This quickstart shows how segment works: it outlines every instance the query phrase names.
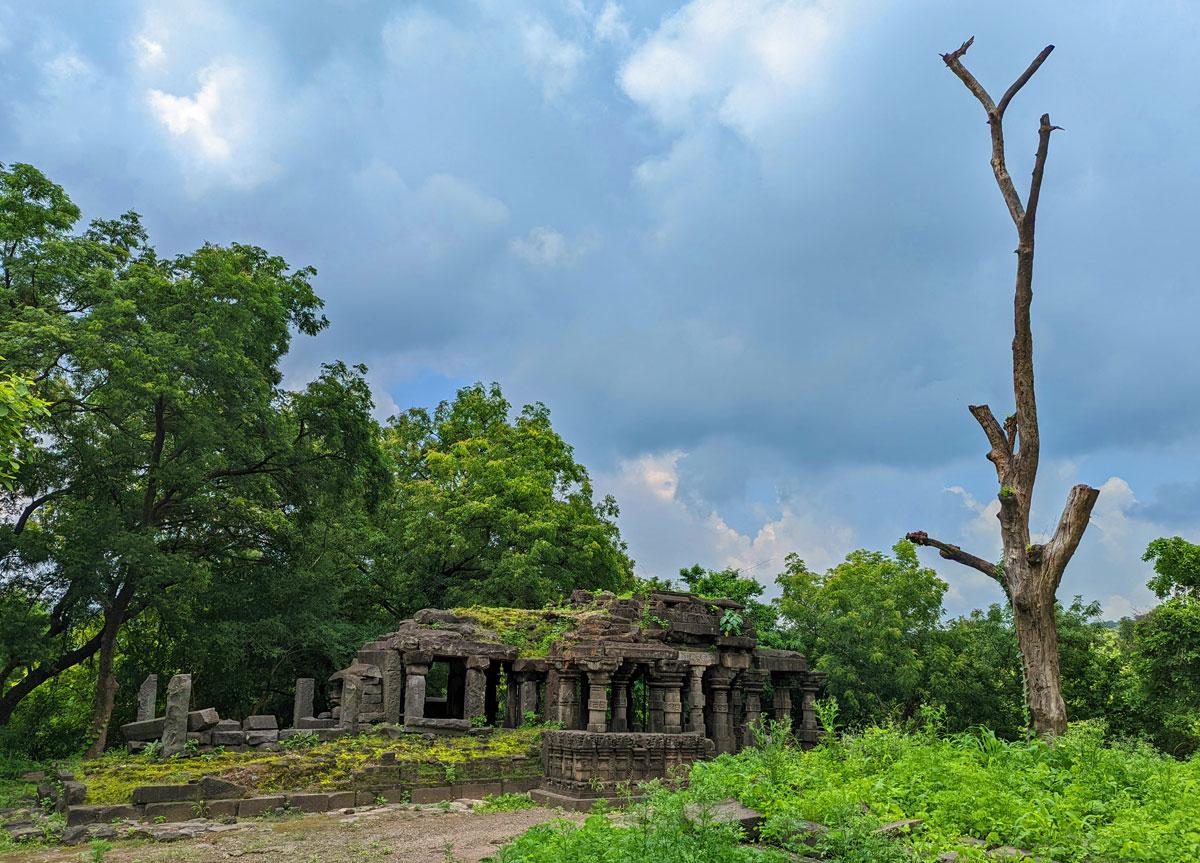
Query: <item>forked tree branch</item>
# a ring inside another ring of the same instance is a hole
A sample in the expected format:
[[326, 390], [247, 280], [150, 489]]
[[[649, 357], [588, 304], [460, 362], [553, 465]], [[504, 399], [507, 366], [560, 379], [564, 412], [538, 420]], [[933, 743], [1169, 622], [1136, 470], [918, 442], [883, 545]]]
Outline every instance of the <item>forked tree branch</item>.
[[993, 563], [964, 551], [958, 546], [943, 542], [928, 536], [924, 531], [909, 532], [905, 538], [917, 545], [936, 548], [942, 557], [976, 569], [993, 579], [1003, 584], [1000, 572], [997, 566]]
[[1012, 443], [991, 411], [989, 405], [970, 405], [969, 410], [982, 427], [991, 445], [991, 450], [987, 457], [995, 465], [998, 479], [1002, 485], [1008, 482], [1008, 473], [1011, 465]]
[[1057, 589], [1066, 565], [1072, 556], [1080, 542], [1090, 519], [1090, 515], [1100, 493], [1098, 489], [1082, 484], [1073, 486], [1070, 492], [1054, 536], [1043, 548], [1043, 562], [1042, 571], [1046, 576], [1054, 579], [1054, 589]]

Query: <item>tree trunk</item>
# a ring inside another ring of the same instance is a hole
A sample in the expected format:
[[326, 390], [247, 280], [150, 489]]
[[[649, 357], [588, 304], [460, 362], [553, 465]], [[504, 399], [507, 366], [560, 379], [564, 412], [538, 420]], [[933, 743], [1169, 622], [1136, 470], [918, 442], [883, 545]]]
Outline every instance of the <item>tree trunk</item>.
[[1042, 738], [1051, 738], [1062, 734], [1067, 729], [1067, 715], [1061, 689], [1060, 662], [1056, 630], [1055, 597], [1016, 595], [1013, 600], [1014, 625], [1021, 654], [1027, 691], [1026, 697], [1035, 732]]
[[101, 636], [91, 732], [92, 741], [84, 755], [85, 758], [95, 758], [102, 754], [107, 745], [107, 732], [113, 709], [118, 684], [113, 673], [113, 666], [117, 637], [124, 616], [123, 609], [112, 609], [105, 612], [105, 623]]

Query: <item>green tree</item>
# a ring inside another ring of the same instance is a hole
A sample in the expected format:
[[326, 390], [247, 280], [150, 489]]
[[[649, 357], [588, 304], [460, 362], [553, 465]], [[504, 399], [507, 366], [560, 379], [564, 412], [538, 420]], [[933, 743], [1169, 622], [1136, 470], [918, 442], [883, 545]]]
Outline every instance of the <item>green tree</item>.
[[775, 607], [756, 599], [764, 593], [764, 586], [754, 578], [742, 575], [738, 569], [730, 568], [718, 571], [704, 569], [698, 563], [689, 568], [681, 569], [679, 575], [689, 591], [700, 597], [731, 600], [744, 605], [746, 616], [762, 641], [777, 630], [778, 612]]
[[823, 574], [813, 573], [795, 553], [787, 557], [785, 571], [776, 579], [783, 590], [778, 605], [787, 629], [817, 670], [828, 673], [827, 691], [837, 698], [849, 723], [861, 723], [890, 714], [910, 715], [919, 702], [926, 671], [927, 653], [939, 625], [946, 585], [931, 568], [920, 567], [913, 544], [904, 540], [893, 546], [893, 555], [863, 550], [853, 551], [842, 563]]
[[20, 464], [19, 451], [30, 446], [29, 433], [32, 425], [46, 415], [45, 403], [34, 395], [29, 380], [14, 376], [0, 376], [0, 486], [10, 488], [16, 470]]
[[417, 407], [391, 420], [383, 438], [395, 475], [394, 496], [381, 508], [372, 571], [378, 602], [398, 617], [428, 606], [457, 606], [477, 603], [538, 608], [579, 588], [620, 590], [632, 585], [632, 565], [616, 524], [617, 504], [610, 496], [595, 502], [589, 474], [574, 458], [573, 449], [553, 430], [548, 409], [542, 404], [526, 405], [514, 419], [498, 385], [476, 384], [459, 390], [454, 400], [441, 402], [432, 414]]
[[1147, 586], [1161, 599], [1171, 596], [1185, 596], [1200, 597], [1200, 546], [1186, 541], [1180, 536], [1152, 540], [1143, 556], [1143, 561], [1152, 562], [1156, 574], [1147, 582]]
[[308, 269], [290, 270], [284, 260], [251, 245], [207, 246], [173, 259], [158, 258], [134, 212], [70, 233], [79, 213], [64, 192], [27, 164], [0, 173], [4, 230], [0, 350], [48, 404], [42, 439], [17, 472], [0, 535], [0, 590], [5, 604], [0, 659], [0, 724], [40, 684], [94, 656], [97, 679], [90, 752], [102, 749], [114, 699], [117, 640], [126, 624], [153, 610], [168, 617], [181, 599], [201, 593], [217, 578], [233, 584], [285, 559], [296, 531], [322, 522], [324, 501], [361, 493], [372, 476], [382, 481], [370, 396], [360, 368], [326, 365], [318, 379], [299, 392], [283, 388], [279, 365], [295, 331], [312, 336], [326, 326]]

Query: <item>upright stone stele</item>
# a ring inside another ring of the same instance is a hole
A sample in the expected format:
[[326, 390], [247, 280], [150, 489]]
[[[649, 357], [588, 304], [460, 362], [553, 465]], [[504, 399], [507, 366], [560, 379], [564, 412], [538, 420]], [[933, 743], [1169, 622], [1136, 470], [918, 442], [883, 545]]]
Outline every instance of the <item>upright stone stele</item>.
[[183, 752], [187, 739], [188, 713], [191, 700], [192, 679], [190, 674], [177, 674], [172, 677], [168, 685], [166, 697], [166, 708], [163, 731], [161, 739], [163, 758], [169, 757]]
[[156, 674], [149, 674], [141, 685], [138, 694], [137, 721], [140, 722], [154, 719], [156, 706], [158, 678]]
[[300, 720], [313, 717], [315, 686], [315, 678], [300, 678], [296, 680], [293, 719], [292, 728], [299, 728]]
[[363, 688], [361, 678], [347, 673], [343, 678], [339, 722], [339, 726], [347, 729], [353, 734], [357, 729]]
[[426, 676], [430, 669], [431, 657], [405, 655], [405, 667], [406, 677], [404, 690], [405, 700], [404, 719], [405, 723], [424, 718], [426, 694]]

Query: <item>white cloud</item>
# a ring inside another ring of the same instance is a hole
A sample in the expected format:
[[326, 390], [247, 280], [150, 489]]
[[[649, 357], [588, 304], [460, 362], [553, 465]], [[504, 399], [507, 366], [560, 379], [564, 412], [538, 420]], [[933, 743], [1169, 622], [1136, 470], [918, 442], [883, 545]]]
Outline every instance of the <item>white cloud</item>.
[[132, 44], [139, 66], [144, 67], [150, 67], [161, 63], [165, 57], [165, 53], [162, 43], [150, 38], [144, 34], [140, 34], [133, 38]]
[[544, 268], [555, 268], [572, 264], [596, 246], [596, 237], [589, 233], [572, 240], [553, 228], [542, 226], [533, 228], [525, 237], [514, 238], [510, 243], [510, 248], [513, 253], [531, 265]]
[[551, 101], [561, 95], [573, 85], [579, 68], [585, 58], [585, 53], [579, 45], [562, 38], [545, 21], [533, 20], [523, 24], [521, 31], [521, 42], [526, 65], [526, 70], [530, 77], [541, 84], [544, 98]]
[[[627, 61], [619, 72], [619, 82], [628, 96], [648, 110], [663, 127], [685, 129], [698, 122], [714, 120], [753, 141], [782, 114], [791, 114], [825, 57], [837, 25], [834, 9], [824, 3], [799, 0], [694, 0], [664, 22]], [[839, 7], [837, 16], [846, 15], [846, 9]]]
[[175, 95], [155, 88], [147, 91], [146, 100], [151, 113], [178, 145], [178, 153], [188, 172], [187, 182], [192, 192], [196, 194], [212, 182], [221, 182], [237, 188], [251, 188], [275, 176], [280, 169], [271, 154], [274, 138], [269, 132], [282, 122], [282, 117], [271, 113], [278, 107], [263, 89], [263, 82], [237, 61], [227, 59], [210, 64], [198, 73], [199, 88], [192, 96]]
[[[764, 517], [758, 526], [749, 532], [738, 531], [716, 510], [684, 501], [678, 496], [679, 462], [688, 455], [680, 450], [622, 460], [613, 474], [596, 476], [597, 488], [613, 493], [622, 506], [621, 527], [642, 576], [676, 577], [679, 569], [697, 562], [712, 568], [735, 567], [752, 575], [772, 589], [772, 577], [782, 571], [785, 555], [795, 551], [812, 567], [823, 569], [838, 563], [851, 548], [855, 536], [849, 526], [786, 503], [775, 517]], [[680, 557], [680, 549], [685, 549], [686, 558]]]
[[58, 53], [43, 64], [43, 72], [48, 84], [55, 89], [61, 89], [70, 88], [89, 81], [94, 77], [95, 73], [91, 65], [82, 57], [74, 51], [69, 50]]
[[607, 0], [594, 20], [593, 28], [596, 38], [602, 41], [608, 41], [618, 43], [627, 43], [630, 37], [630, 30], [621, 6], [612, 0]]

